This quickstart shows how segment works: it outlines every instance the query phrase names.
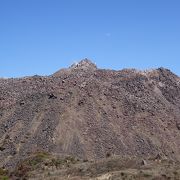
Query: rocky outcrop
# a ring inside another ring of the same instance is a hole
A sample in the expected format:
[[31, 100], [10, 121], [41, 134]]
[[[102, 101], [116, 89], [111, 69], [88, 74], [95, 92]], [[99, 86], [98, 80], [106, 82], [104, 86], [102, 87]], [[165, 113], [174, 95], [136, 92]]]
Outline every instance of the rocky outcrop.
[[160, 154], [171, 159], [179, 159], [180, 148], [180, 78], [168, 70], [163, 68], [149, 71], [138, 71], [134, 69], [126, 69], [119, 71], [98, 69], [95, 64], [86, 59], [66, 69], [61, 70], [50, 76], [45, 77], [37, 76], [14, 79], [0, 79], [0, 166], [13, 167], [21, 160], [38, 151], [45, 151], [56, 154], [70, 154], [85, 159], [98, 159], [104, 157], [108, 154], [124, 155], [145, 157]]

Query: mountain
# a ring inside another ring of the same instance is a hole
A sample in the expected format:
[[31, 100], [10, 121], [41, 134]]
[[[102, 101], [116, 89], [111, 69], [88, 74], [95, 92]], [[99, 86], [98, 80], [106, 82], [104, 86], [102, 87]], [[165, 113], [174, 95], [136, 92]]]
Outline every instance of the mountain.
[[125, 69], [118, 71], [112, 70], [98, 69], [95, 64], [86, 59], [77, 63], [66, 69], [60, 70], [49, 76], [37, 76], [20, 78], [0, 79], [0, 167], [4, 167], [12, 169], [20, 162], [36, 152], [45, 152], [57, 155], [71, 155], [80, 159], [97, 160], [105, 157], [109, 154], [114, 155], [137, 157], [154, 157], [159, 156], [174, 160], [180, 160], [180, 78], [167, 69], [162, 68], [146, 71], [139, 71], [135, 69]]

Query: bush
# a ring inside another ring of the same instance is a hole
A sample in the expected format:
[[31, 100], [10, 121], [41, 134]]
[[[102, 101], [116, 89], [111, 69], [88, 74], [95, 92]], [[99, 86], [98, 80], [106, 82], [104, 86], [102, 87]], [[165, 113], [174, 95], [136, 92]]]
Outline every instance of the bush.
[[9, 177], [7, 176], [0, 176], [0, 180], [9, 180]]
[[8, 174], [9, 174], [8, 170], [7, 170], [0, 168], [0, 180], [8, 180], [9, 179]]
[[0, 168], [0, 176], [4, 176], [8, 175], [8, 170], [7, 170]]

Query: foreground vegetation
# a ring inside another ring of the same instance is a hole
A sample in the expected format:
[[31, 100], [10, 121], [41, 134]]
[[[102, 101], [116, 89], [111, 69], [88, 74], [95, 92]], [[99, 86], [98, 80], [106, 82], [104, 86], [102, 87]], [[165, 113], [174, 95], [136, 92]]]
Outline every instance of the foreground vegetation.
[[180, 163], [172, 161], [173, 160], [151, 158], [145, 160], [140, 158], [113, 156], [108, 155], [106, 158], [96, 161], [80, 160], [76, 158], [69, 156], [65, 156], [63, 157], [51, 155], [43, 152], [39, 152], [31, 156], [27, 159], [18, 164], [18, 166], [11, 172], [1, 168], [0, 171], [0, 180], [17, 179], [35, 179], [40, 180], [44, 179], [51, 180], [58, 179], [62, 180], [66, 179], [75, 180], [83, 179], [106, 180], [137, 180], [141, 179], [156, 180], [167, 180], [171, 179], [178, 180], [180, 179]]

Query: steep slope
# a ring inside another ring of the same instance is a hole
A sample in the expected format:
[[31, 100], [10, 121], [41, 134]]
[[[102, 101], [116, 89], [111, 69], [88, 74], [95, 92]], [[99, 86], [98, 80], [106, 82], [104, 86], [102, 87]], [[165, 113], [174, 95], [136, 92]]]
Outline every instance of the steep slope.
[[21, 160], [38, 151], [46, 151], [55, 154], [70, 154], [85, 159], [98, 159], [106, 156], [107, 153], [119, 155], [139, 156], [143, 157], [160, 155], [169, 158], [179, 160], [180, 148], [180, 78], [168, 70], [163, 68], [158, 69], [145, 72], [132, 69], [125, 69], [120, 71], [106, 70], [98, 69], [93, 63], [86, 59], [77, 64], [72, 65], [70, 68], [61, 70], [50, 76], [44, 77], [38, 76], [28, 77], [17, 79], [0, 79], [0, 166], [4, 166], [9, 168], [13, 167]]

